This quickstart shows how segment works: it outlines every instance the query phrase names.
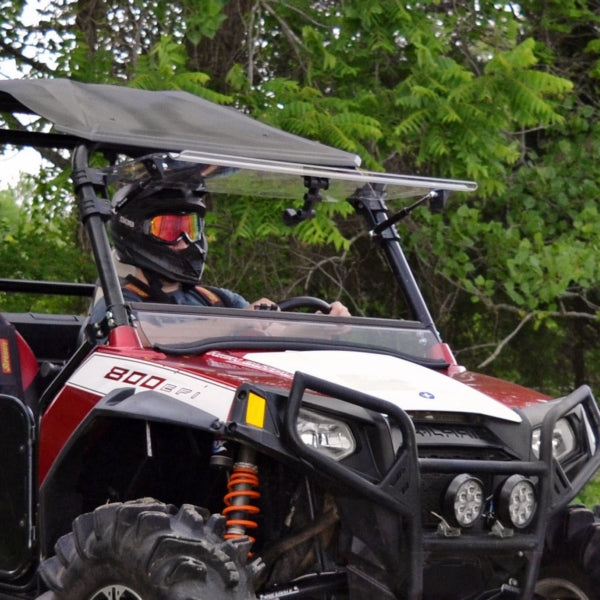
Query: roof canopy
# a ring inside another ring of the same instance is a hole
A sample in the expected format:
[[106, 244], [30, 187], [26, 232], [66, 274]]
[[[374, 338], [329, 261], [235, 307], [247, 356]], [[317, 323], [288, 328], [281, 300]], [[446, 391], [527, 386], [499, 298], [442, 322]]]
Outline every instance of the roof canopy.
[[179, 151], [188, 150], [270, 160], [279, 160], [324, 166], [353, 168], [359, 166], [361, 160], [358, 156], [280, 130], [260, 122], [236, 110], [210, 102], [192, 94], [180, 91], [151, 91], [114, 85], [80, 83], [66, 79], [37, 79], [33, 80], [0, 80], [0, 110], [15, 112], [30, 112], [41, 116], [53, 123], [57, 131], [90, 141], [103, 143], [108, 146], [138, 147], [153, 150]]

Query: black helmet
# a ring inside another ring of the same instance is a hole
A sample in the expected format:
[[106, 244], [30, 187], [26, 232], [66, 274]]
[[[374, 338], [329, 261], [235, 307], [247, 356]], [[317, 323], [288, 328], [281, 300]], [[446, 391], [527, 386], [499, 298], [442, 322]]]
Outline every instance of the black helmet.
[[[198, 284], [203, 271], [207, 249], [207, 244], [204, 229], [204, 218], [206, 210], [202, 197], [206, 191], [202, 189], [166, 181], [146, 181], [145, 185], [138, 183], [129, 184], [117, 191], [113, 199], [113, 214], [109, 222], [109, 228], [118, 257], [122, 262], [139, 267], [148, 275], [192, 285]], [[186, 248], [174, 250], [174, 245], [185, 239]]]

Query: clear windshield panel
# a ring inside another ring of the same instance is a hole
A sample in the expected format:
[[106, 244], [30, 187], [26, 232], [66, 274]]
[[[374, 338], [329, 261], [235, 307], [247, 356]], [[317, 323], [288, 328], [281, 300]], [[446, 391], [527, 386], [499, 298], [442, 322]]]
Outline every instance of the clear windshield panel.
[[356, 193], [360, 189], [385, 189], [386, 200], [419, 196], [435, 190], [461, 191], [466, 192], [476, 190], [475, 182], [365, 171], [360, 169], [337, 168], [271, 160], [263, 160], [185, 151], [175, 155], [157, 153], [135, 160], [129, 160], [106, 170], [108, 184], [123, 184], [146, 179], [158, 179], [175, 183], [183, 181], [211, 193], [274, 198], [302, 198], [306, 178], [315, 178], [328, 181], [319, 188], [323, 201], [342, 201]]
[[134, 304], [134, 313], [136, 324], [146, 345], [177, 353], [199, 353], [215, 348], [243, 349], [260, 347], [286, 349], [332, 347], [343, 349], [362, 349], [396, 354], [422, 361], [434, 360], [434, 351], [440, 344], [434, 333], [417, 322], [355, 317], [343, 318], [323, 315], [232, 309], [170, 306], [153, 309], [147, 304]]

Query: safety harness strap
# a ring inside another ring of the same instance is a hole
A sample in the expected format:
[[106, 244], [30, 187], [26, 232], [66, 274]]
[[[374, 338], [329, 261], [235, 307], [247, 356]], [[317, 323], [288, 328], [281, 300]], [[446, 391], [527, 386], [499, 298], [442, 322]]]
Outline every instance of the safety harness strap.
[[[173, 296], [151, 287], [132, 275], [128, 275], [122, 283], [122, 287], [129, 290], [138, 296], [144, 301], [149, 300], [165, 303], [174, 303]], [[198, 285], [191, 288], [210, 306], [231, 306], [226, 297], [219, 294], [219, 289], [212, 286], [202, 286]]]

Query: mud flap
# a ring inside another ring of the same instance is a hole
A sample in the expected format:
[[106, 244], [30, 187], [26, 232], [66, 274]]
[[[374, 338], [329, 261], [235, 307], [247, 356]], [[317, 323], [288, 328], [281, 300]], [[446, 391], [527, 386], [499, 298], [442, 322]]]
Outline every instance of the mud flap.
[[7, 581], [16, 580], [27, 571], [33, 560], [35, 539], [33, 521], [33, 479], [34, 419], [30, 409], [14, 396], [0, 394], [0, 574], [0, 580]]

